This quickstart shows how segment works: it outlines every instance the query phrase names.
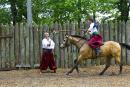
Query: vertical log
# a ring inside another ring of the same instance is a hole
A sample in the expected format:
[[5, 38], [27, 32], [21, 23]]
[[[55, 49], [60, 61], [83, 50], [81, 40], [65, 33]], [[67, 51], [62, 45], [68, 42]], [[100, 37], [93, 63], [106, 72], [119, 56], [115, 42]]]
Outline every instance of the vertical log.
[[[125, 43], [125, 22], [121, 22], [121, 42]], [[125, 48], [122, 48], [122, 57], [121, 58], [123, 59], [121, 59], [124, 65], [125, 64], [126, 64], [125, 52]]]
[[[9, 44], [9, 39], [11, 39], [7, 37], [3, 39], [5, 39], [5, 68], [9, 68], [10, 66], [10, 56], [9, 49], [10, 51], [9, 47], [10, 49]], [[5, 36], [9, 35], [9, 25], [7, 24], [6, 24], [5, 29], [4, 33], [5, 31]]]
[[[1, 38], [1, 68], [5, 68], [5, 39], [3, 38]], [[2, 30], [0, 31], [2, 32], [1, 36], [4, 36], [5, 34], [5, 28], [3, 24], [1, 26]]]
[[38, 30], [38, 26], [36, 24], [34, 27], [34, 52], [33, 50], [34, 54], [33, 52], [34, 56], [34, 65], [38, 63], [38, 59], [39, 55], [38, 57], [39, 52], [38, 54], [39, 43]]
[[25, 57], [25, 49], [24, 36], [24, 26], [22, 22], [20, 25], [20, 32], [19, 30], [20, 34], [20, 63], [21, 67], [24, 67], [25, 65], [24, 59]]
[[[54, 39], [53, 39], [55, 43], [55, 46], [54, 53], [56, 61], [57, 67], [61, 67], [61, 60], [59, 52], [59, 41], [60, 43], [59, 38], [60, 38], [59, 34], [60, 36], [59, 32], [56, 32], [55, 36], [54, 34]], [[52, 26], [55, 31], [59, 31], [59, 28], [58, 23], [54, 23]]]
[[[65, 49], [61, 49], [62, 56], [61, 54], [61, 56], [64, 60], [65, 66], [64, 64], [65, 68], [68, 68], [68, 61], [66, 57], [67, 51], [66, 47]], [[60, 45], [62, 43], [65, 38], [66, 32], [61, 32], [62, 34], [62, 38], [64, 39], [61, 39], [61, 40], [60, 43], [61, 41]], [[63, 26], [62, 30], [66, 30], [66, 23], [64, 23]]]
[[15, 53], [14, 50], [15, 52], [14, 47], [15, 49], [14, 44], [14, 27], [11, 23], [9, 31], [11, 36], [13, 37], [11, 39], [10, 37], [9, 44], [9, 50], [10, 48], [9, 53], [10, 61], [9, 59], [10, 63], [9, 61], [10, 65], [10, 68], [14, 68], [15, 66], [15, 59], [16, 61], [15, 57]]
[[38, 47], [39, 45], [38, 50], [39, 55], [37, 59], [38, 59], [37, 62], [37, 64], [33, 67], [38, 67], [39, 66], [42, 55], [42, 44], [43, 34], [43, 30], [42, 25], [39, 25], [38, 34], [38, 43], [39, 43]]
[[[130, 44], [130, 32], [129, 27], [130, 29], [130, 25], [127, 21], [127, 25], [126, 23], [127, 27], [126, 25], [126, 38], [127, 36], [126, 43], [129, 44]], [[130, 50], [127, 50], [127, 64], [130, 65]]]
[[33, 62], [34, 57], [33, 50], [34, 52], [33, 48], [34, 50], [33, 46], [34, 48], [34, 42], [33, 44], [34, 38], [33, 34], [34, 36], [34, 31], [33, 27], [29, 26], [29, 57], [30, 61], [29, 59], [31, 67], [33, 67], [34, 62], [33, 64], [34, 60]]
[[25, 55], [25, 60], [24, 61], [26, 66], [31, 66], [30, 63], [30, 49], [29, 51], [30, 47], [29, 49], [30, 45], [29, 43], [30, 39], [30, 29], [28, 25], [29, 24], [25, 24], [24, 33], [24, 39], [25, 49], [25, 53], [24, 51]]
[[20, 65], [20, 59], [19, 61], [20, 55], [20, 47], [19, 42], [20, 44], [19, 40], [20, 40], [19, 34], [20, 36], [20, 32], [18, 24], [16, 24], [15, 27], [14, 31], [15, 29], [15, 33], [14, 37], [15, 43], [14, 42], [15, 48], [14, 47], [15, 51], [15, 59], [16, 59], [15, 63], [16, 67]]
[[[0, 68], [2, 68], [2, 39], [0, 37]], [[2, 29], [2, 24], [0, 24], [0, 36], [2, 35], [2, 31], [3, 27]]]

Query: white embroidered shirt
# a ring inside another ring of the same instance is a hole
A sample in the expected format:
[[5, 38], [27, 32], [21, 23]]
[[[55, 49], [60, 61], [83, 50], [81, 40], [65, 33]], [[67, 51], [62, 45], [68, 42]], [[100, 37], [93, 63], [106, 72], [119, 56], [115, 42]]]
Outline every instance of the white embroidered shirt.
[[48, 41], [45, 37], [42, 41], [42, 48], [49, 49], [54, 49], [55, 45], [54, 41], [53, 40], [49, 38]]
[[91, 32], [88, 33], [93, 34], [94, 32], [98, 32], [98, 31], [96, 27], [94, 27], [94, 23], [91, 23], [89, 29], [87, 29]]

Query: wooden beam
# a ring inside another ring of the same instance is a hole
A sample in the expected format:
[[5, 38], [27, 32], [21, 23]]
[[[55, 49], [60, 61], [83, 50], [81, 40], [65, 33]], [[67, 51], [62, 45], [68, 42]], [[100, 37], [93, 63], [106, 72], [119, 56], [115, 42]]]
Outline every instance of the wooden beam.
[[14, 36], [8, 35], [6, 36], [0, 36], [0, 40], [2, 38], [12, 38]]

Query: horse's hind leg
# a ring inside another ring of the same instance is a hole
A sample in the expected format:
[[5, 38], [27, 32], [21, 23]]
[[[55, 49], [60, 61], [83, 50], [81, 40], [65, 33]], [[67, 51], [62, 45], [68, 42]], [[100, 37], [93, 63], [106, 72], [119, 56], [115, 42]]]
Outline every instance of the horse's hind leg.
[[120, 64], [120, 69], [119, 74], [123, 73], [122, 72], [122, 68], [123, 64]]
[[123, 73], [122, 72], [122, 65], [123, 65], [120, 60], [121, 60], [120, 57], [116, 57], [115, 61], [116, 59], [116, 63], [118, 63], [120, 67], [119, 74]]
[[103, 75], [106, 70], [110, 67], [111, 58], [107, 58], [106, 61], [106, 65], [104, 69], [103, 70], [99, 75]]

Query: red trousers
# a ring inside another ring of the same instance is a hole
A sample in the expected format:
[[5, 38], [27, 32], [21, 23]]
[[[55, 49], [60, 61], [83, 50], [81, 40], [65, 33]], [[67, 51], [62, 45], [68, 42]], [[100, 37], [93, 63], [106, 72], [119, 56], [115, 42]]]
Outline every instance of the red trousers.
[[90, 40], [87, 41], [88, 45], [95, 49], [96, 48], [102, 46], [103, 44], [102, 36], [100, 35], [93, 35]]
[[51, 70], [55, 70], [56, 69], [56, 65], [53, 54], [52, 52], [44, 52], [43, 51], [42, 56], [40, 63], [40, 70], [45, 70], [49, 67]]

